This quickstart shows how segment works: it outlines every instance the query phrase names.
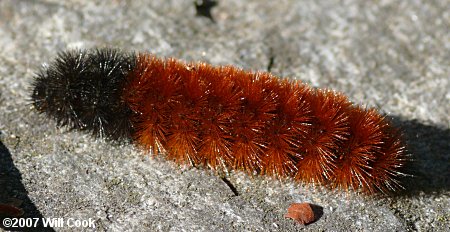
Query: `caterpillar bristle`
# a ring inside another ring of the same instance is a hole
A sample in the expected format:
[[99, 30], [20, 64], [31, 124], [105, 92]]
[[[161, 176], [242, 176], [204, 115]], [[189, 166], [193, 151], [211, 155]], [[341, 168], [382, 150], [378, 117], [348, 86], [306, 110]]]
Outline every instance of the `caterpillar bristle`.
[[250, 173], [261, 173], [283, 178], [292, 178], [301, 181], [323, 184], [335, 188], [360, 190], [370, 193], [394, 191], [401, 187], [399, 180], [401, 170], [407, 161], [407, 155], [399, 130], [393, 127], [388, 120], [374, 109], [365, 109], [350, 102], [343, 94], [328, 90], [314, 89], [300, 82], [280, 79], [266, 72], [249, 72], [230, 66], [215, 67], [204, 63], [186, 63], [171, 59], [161, 59], [147, 53], [129, 54], [113, 49], [61, 52], [54, 62], [38, 74], [33, 83], [32, 101], [36, 109], [55, 119], [58, 125], [76, 129], [90, 131], [93, 135], [113, 139], [130, 139], [154, 154], [164, 153], [167, 158], [181, 164], [209, 167], [213, 169], [233, 168]]
[[55, 62], [38, 74], [33, 84], [34, 88], [32, 94], [33, 104], [38, 111], [54, 118], [59, 126], [67, 126], [72, 129], [85, 130], [89, 131], [94, 135], [113, 139], [128, 138], [134, 132], [130, 119], [132, 111], [128, 109], [120, 99], [120, 92], [127, 73], [135, 66], [134, 55], [124, 54], [117, 50], [109, 49], [100, 49], [102, 50], [84, 51], [77, 50], [59, 53]]

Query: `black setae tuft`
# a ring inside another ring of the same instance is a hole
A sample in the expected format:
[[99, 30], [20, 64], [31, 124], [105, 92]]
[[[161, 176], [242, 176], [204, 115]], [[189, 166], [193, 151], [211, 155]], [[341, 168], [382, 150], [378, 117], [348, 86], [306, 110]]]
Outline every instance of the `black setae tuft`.
[[133, 113], [124, 102], [121, 97], [128, 73], [136, 66], [136, 58], [134, 54], [124, 54], [117, 50], [111, 49], [101, 49], [83, 51], [79, 50], [60, 53], [54, 62], [50, 66], [42, 69], [33, 82], [32, 102], [37, 110], [48, 115], [56, 120], [59, 126], [68, 126], [72, 129], [92, 131], [92, 135], [114, 139], [130, 138], [133, 128], [130, 117]]

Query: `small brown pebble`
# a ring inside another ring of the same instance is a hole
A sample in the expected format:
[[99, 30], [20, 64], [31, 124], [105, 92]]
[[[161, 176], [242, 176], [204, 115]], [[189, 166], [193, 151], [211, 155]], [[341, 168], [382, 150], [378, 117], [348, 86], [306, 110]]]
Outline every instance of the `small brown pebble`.
[[2, 215], [10, 217], [19, 217], [23, 215], [24, 213], [24, 211], [22, 209], [10, 204], [0, 204], [0, 215]]
[[303, 225], [309, 224], [315, 220], [315, 215], [313, 210], [310, 204], [308, 203], [293, 203], [289, 206], [288, 211], [288, 212], [289, 213], [285, 214], [285, 218], [289, 218], [293, 219], [299, 223]]

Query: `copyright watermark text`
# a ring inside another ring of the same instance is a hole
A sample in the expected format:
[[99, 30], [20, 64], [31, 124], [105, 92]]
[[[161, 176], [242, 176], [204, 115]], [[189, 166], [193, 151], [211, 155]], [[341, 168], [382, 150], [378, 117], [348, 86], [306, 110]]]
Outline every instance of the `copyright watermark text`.
[[95, 228], [95, 220], [91, 218], [86, 219], [66, 218], [3, 218], [2, 222], [3, 228], [35, 228], [43, 226], [43, 227], [62, 228], [60, 227], [79, 228]]

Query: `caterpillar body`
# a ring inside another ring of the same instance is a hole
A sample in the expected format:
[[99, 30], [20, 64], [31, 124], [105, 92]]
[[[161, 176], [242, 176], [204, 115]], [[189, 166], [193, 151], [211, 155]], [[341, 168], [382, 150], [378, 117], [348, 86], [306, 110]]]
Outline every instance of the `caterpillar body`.
[[54, 119], [59, 126], [88, 131], [94, 135], [114, 139], [129, 139], [152, 152], [165, 154], [167, 158], [181, 164], [209, 167], [213, 169], [233, 168], [252, 173], [258, 173], [291, 178], [301, 181], [318, 183], [336, 188], [361, 190], [369, 193], [394, 191], [400, 187], [401, 170], [407, 161], [405, 148], [399, 130], [393, 127], [389, 121], [374, 109], [368, 109], [352, 104], [343, 94], [330, 90], [314, 89], [300, 82], [278, 78], [266, 72], [249, 72], [230, 66], [214, 66], [203, 63], [186, 63], [171, 58], [161, 59], [149, 53], [126, 53], [113, 49], [98, 49], [61, 52], [54, 62], [37, 74], [32, 85], [32, 102], [36, 109]]

